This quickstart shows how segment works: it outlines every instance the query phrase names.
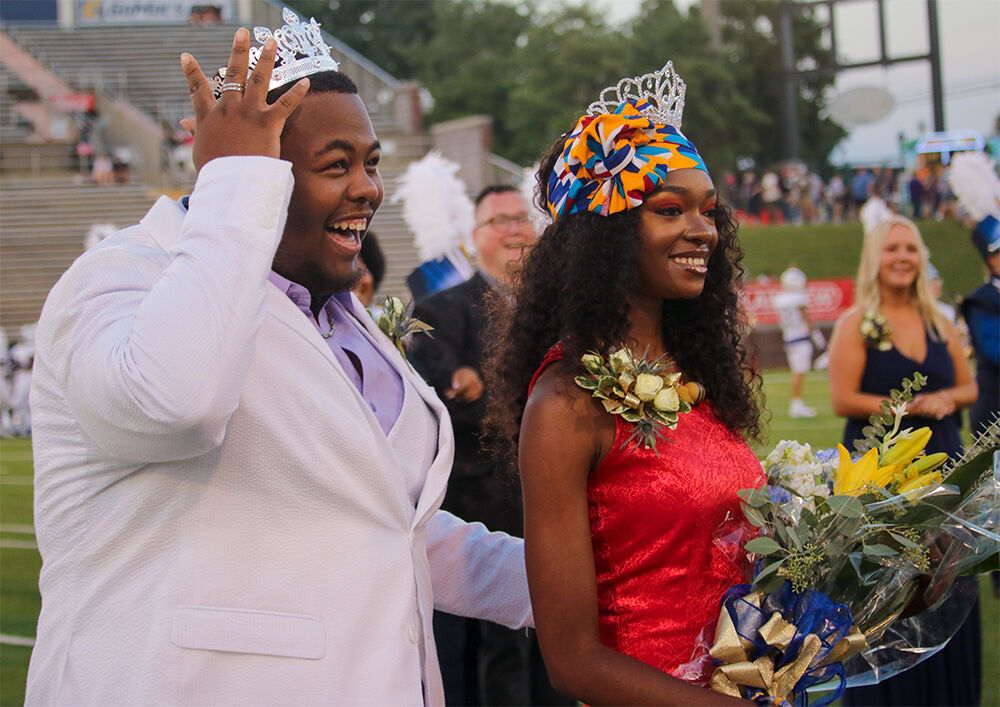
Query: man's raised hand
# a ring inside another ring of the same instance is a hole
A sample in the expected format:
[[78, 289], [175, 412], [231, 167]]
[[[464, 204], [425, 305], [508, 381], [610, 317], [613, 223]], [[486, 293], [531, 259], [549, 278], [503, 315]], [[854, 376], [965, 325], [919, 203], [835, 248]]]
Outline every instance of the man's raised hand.
[[[309, 79], [303, 78], [272, 105], [267, 105], [266, 98], [276, 52], [276, 42], [269, 38], [263, 46], [261, 54], [252, 73], [246, 81], [245, 90], [225, 90], [217, 101], [214, 97], [210, 84], [195, 59], [188, 53], [181, 54], [181, 62], [188, 84], [195, 115], [195, 138], [193, 148], [193, 159], [197, 170], [216, 157], [236, 155], [253, 155], [280, 157], [280, 136], [286, 121], [308, 92]], [[235, 35], [232, 50], [226, 71], [226, 83], [243, 86], [249, 64], [250, 36], [246, 29], [240, 28]]]

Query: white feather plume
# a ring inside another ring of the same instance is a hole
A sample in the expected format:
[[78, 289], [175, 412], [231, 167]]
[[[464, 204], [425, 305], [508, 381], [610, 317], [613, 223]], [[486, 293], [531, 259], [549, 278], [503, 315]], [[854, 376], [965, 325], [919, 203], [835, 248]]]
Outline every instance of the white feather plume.
[[973, 220], [980, 221], [990, 215], [1000, 218], [1000, 179], [997, 175], [995, 162], [983, 152], [968, 151], [954, 154], [947, 178], [953, 191], [961, 205]]
[[517, 188], [529, 206], [529, 215], [537, 233], [542, 233], [552, 220], [549, 212], [540, 210], [537, 204], [537, 199], [539, 190], [536, 178], [536, 174], [540, 165], [536, 162], [533, 166], [522, 170], [521, 179]]
[[115, 224], [111, 223], [94, 223], [89, 227], [88, 232], [84, 239], [83, 245], [85, 250], [89, 250], [101, 242], [105, 239], [119, 230]]
[[874, 196], [867, 200], [859, 210], [858, 216], [863, 225], [866, 234], [873, 230], [881, 221], [894, 215], [892, 209], [880, 197]]
[[471, 233], [474, 227], [474, 206], [466, 191], [466, 186], [456, 175], [460, 165], [445, 158], [438, 152], [432, 151], [422, 158], [411, 163], [399, 180], [393, 203], [402, 201], [402, 215], [414, 238], [414, 242], [422, 261], [435, 260], [464, 245], [471, 250]]

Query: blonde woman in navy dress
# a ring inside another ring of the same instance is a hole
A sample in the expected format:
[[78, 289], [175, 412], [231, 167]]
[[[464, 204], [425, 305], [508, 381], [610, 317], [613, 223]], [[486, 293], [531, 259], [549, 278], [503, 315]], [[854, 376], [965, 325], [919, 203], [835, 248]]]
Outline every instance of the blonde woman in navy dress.
[[[954, 458], [962, 453], [959, 411], [972, 405], [978, 393], [956, 330], [937, 308], [929, 285], [928, 252], [914, 222], [895, 215], [880, 222], [865, 237], [857, 276], [855, 305], [836, 322], [830, 345], [829, 379], [834, 413], [848, 417], [842, 441], [849, 450], [861, 436], [867, 419], [905, 378], [912, 378], [916, 371], [927, 377], [927, 383], [908, 406], [905, 427], [928, 427], [933, 431], [927, 453], [945, 452]], [[978, 601], [966, 622], [944, 650], [901, 675], [872, 686], [848, 690], [843, 699], [844, 705], [979, 705], [981, 667]]]

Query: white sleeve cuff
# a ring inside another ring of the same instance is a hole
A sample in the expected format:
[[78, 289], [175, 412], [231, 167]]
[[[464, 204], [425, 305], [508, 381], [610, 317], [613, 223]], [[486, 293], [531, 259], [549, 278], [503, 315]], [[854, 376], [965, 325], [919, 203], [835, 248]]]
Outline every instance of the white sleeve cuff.
[[273, 254], [282, 234], [294, 181], [291, 172], [291, 162], [263, 156], [227, 156], [211, 160], [201, 169], [189, 201], [184, 232], [192, 222], [207, 231], [224, 230], [238, 238], [243, 246], [260, 249]]

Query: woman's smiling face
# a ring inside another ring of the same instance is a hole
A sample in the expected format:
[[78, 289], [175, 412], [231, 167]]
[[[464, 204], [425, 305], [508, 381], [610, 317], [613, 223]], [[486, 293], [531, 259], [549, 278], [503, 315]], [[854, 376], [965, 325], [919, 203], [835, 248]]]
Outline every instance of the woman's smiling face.
[[892, 288], [905, 289], [912, 287], [919, 273], [921, 266], [922, 256], [919, 243], [916, 236], [911, 229], [898, 223], [890, 229], [883, 242], [880, 258], [878, 278], [881, 285]]
[[718, 242], [718, 234], [715, 222], [717, 198], [713, 183], [708, 173], [700, 169], [681, 169], [668, 172], [663, 182], [657, 190], [647, 196], [640, 209], [638, 228], [640, 240], [638, 259], [639, 280], [636, 294], [654, 299], [691, 299], [700, 297], [708, 271], [708, 261]]

